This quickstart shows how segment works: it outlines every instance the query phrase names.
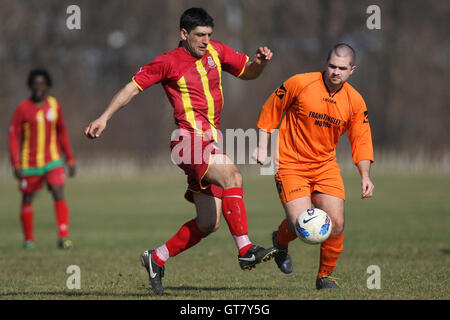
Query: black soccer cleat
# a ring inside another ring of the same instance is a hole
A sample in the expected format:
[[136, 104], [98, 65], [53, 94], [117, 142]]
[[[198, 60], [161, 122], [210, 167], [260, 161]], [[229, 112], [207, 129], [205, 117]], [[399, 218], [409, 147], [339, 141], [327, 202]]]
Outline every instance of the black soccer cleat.
[[28, 240], [24, 242], [23, 248], [26, 249], [34, 249], [36, 247], [34, 241], [33, 241]]
[[247, 252], [244, 256], [238, 256], [239, 266], [240, 264], [241, 269], [246, 270], [250, 270], [254, 268], [258, 264], [262, 262], [269, 261], [277, 253], [277, 249], [272, 247], [273, 248], [266, 249], [256, 245], [253, 245]]
[[338, 290], [340, 289], [339, 285], [337, 281], [339, 279], [329, 276], [322, 276], [321, 278], [317, 278], [316, 281], [316, 289], [318, 290], [325, 289]]
[[277, 234], [277, 230], [272, 233], [272, 238], [273, 246], [278, 250], [276, 254], [274, 255], [274, 259], [278, 267], [283, 273], [288, 274], [292, 273], [293, 271], [293, 262], [289, 254], [288, 253], [288, 247], [281, 247], [275, 243], [275, 238]]
[[155, 250], [147, 250], [142, 253], [140, 257], [141, 263], [143, 267], [147, 270], [149, 277], [149, 281], [153, 290], [156, 295], [163, 295], [164, 289], [162, 283], [162, 279], [164, 276], [164, 271], [165, 267], [161, 267], [152, 259], [152, 255]]
[[57, 246], [58, 244], [58, 248], [66, 250], [71, 249], [73, 248], [73, 244], [71, 240], [67, 238], [63, 238], [59, 240]]

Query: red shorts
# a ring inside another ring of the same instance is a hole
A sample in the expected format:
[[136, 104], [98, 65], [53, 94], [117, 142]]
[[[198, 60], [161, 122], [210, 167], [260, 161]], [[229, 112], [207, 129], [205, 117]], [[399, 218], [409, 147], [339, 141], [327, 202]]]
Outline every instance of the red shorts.
[[345, 190], [339, 167], [337, 161], [329, 161], [329, 162], [313, 164], [305, 164], [300, 167], [295, 168], [280, 168], [275, 176], [275, 180], [280, 198], [281, 202], [284, 204], [295, 199], [311, 195], [315, 191], [331, 195], [345, 200]]
[[63, 166], [59, 166], [49, 171], [43, 175], [37, 176], [26, 176], [20, 181], [19, 186], [19, 190], [24, 194], [31, 194], [37, 191], [42, 188], [42, 183], [44, 179], [48, 186], [52, 186], [65, 185], [65, 171]]
[[209, 162], [211, 154], [224, 154], [224, 152], [219, 148], [215, 142], [203, 139], [201, 136], [193, 135], [181, 136], [180, 139], [171, 142], [171, 153], [172, 161], [180, 167], [184, 171], [187, 176], [187, 182], [188, 186], [185, 195], [185, 199], [193, 203], [193, 193], [201, 193], [219, 198], [222, 198], [223, 189], [216, 185], [206, 183], [202, 181], [208, 170], [209, 166]]

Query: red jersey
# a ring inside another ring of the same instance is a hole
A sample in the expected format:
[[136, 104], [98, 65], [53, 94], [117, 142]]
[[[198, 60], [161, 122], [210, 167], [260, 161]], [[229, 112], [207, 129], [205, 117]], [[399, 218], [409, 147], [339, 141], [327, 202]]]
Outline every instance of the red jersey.
[[36, 105], [31, 99], [27, 99], [18, 105], [13, 115], [9, 130], [9, 147], [11, 163], [16, 168], [22, 169], [24, 175], [43, 175], [48, 171], [58, 166], [62, 165], [61, 152], [61, 148], [64, 153], [68, 163], [73, 163], [74, 159], [61, 107], [58, 101], [53, 96], [48, 96], [44, 104], [41, 106]]
[[221, 75], [222, 69], [238, 78], [244, 71], [248, 56], [238, 52], [220, 42], [211, 40], [207, 47], [207, 52], [202, 58], [198, 59], [192, 56], [181, 46], [155, 58], [152, 62], [139, 69], [132, 79], [138, 88], [142, 91], [154, 84], [161, 83], [174, 110], [174, 116], [176, 124], [179, 128], [217, 140], [217, 132], [220, 128], [220, 120], [223, 103], [222, 80]]

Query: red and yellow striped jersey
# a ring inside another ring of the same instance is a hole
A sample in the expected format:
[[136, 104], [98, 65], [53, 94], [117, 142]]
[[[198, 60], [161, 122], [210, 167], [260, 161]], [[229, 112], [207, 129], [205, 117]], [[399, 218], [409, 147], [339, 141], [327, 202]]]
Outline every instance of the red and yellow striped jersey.
[[204, 135], [211, 139], [217, 140], [217, 132], [220, 128], [220, 120], [223, 103], [222, 80], [222, 69], [238, 78], [244, 71], [248, 56], [238, 52], [220, 42], [211, 40], [207, 47], [207, 52], [202, 58], [198, 59], [192, 56], [181, 46], [155, 58], [152, 62], [139, 69], [132, 79], [138, 88], [142, 91], [154, 84], [161, 83], [174, 110], [174, 116], [176, 124], [180, 129], [184, 129], [197, 134]]
[[68, 163], [73, 163], [74, 159], [64, 118], [59, 102], [53, 96], [48, 96], [45, 103], [41, 106], [36, 105], [31, 99], [27, 99], [21, 103], [15, 110], [9, 129], [9, 147], [11, 163], [16, 168], [22, 168], [24, 175], [41, 175], [57, 166], [62, 165], [61, 152], [61, 147], [66, 157]]

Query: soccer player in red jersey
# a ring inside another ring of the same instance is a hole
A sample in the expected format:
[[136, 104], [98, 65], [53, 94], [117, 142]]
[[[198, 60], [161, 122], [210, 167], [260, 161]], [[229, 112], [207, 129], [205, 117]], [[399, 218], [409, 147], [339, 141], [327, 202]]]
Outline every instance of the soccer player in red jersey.
[[180, 33], [181, 39], [179, 47], [155, 58], [151, 63], [139, 69], [130, 82], [116, 94], [103, 114], [86, 128], [85, 133], [89, 138], [98, 138], [104, 130], [108, 121], [115, 112], [126, 105], [140, 92], [157, 83], [161, 83], [174, 110], [174, 118], [179, 129], [171, 138], [172, 157], [187, 175], [188, 187], [184, 198], [195, 204], [197, 217], [184, 224], [175, 235], [164, 244], [154, 250], [145, 251], [141, 256], [141, 262], [148, 272], [153, 291], [157, 294], [163, 294], [162, 278], [164, 273], [164, 265], [167, 260], [193, 246], [218, 228], [222, 212], [239, 251], [238, 259], [241, 269], [252, 269], [256, 264], [270, 259], [276, 252], [275, 248], [265, 249], [252, 243], [248, 236], [246, 211], [243, 199], [242, 177], [237, 167], [216, 145], [220, 131], [219, 125], [223, 102], [222, 83], [221, 74], [222, 70], [242, 79], [248, 80], [257, 78], [274, 55], [268, 47], [259, 47], [251, 62], [246, 54], [239, 53], [222, 43], [211, 39], [214, 25], [213, 20], [206, 11], [200, 8], [191, 8], [184, 12], [180, 20]]
[[55, 201], [55, 213], [58, 231], [58, 246], [63, 249], [68, 249], [72, 247], [72, 242], [68, 239], [69, 227], [69, 210], [64, 196], [65, 174], [61, 150], [65, 154], [69, 170], [69, 176], [75, 176], [75, 163], [64, 118], [60, 104], [54, 97], [48, 95], [48, 91], [52, 84], [51, 76], [45, 69], [35, 69], [30, 72], [28, 79], [28, 85], [32, 93], [31, 97], [23, 101], [15, 110], [9, 129], [9, 148], [11, 161], [15, 176], [19, 181], [19, 190], [23, 193], [20, 215], [25, 239], [24, 248], [34, 248], [33, 219], [33, 208], [32, 203], [35, 192], [42, 188], [42, 182], [45, 181]]

